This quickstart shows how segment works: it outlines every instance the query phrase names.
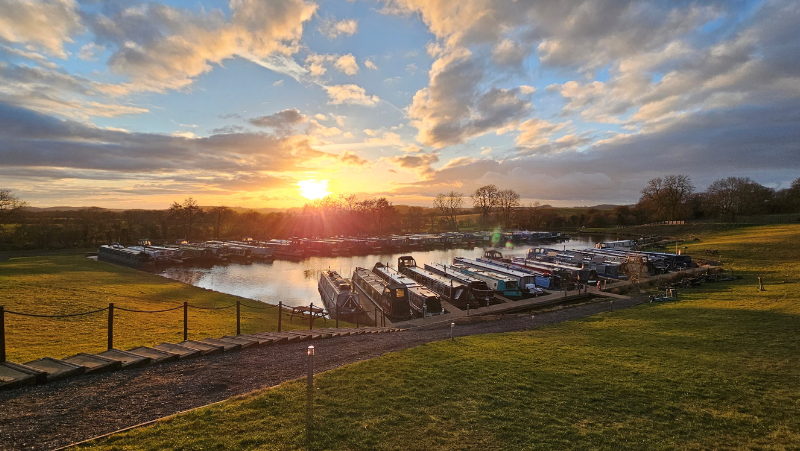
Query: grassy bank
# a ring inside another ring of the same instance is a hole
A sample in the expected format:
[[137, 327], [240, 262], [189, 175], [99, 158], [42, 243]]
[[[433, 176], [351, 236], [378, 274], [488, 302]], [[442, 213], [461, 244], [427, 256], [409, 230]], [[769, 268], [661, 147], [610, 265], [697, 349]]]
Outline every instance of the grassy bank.
[[[223, 307], [241, 301], [241, 333], [251, 333], [277, 329], [277, 307], [191, 286], [155, 275], [106, 263], [89, 260], [80, 255], [58, 255], [16, 258], [0, 263], [0, 304], [7, 310], [48, 315], [59, 315], [83, 312], [105, 307], [112, 301], [118, 307], [139, 310], [158, 310], [181, 305], [185, 300], [193, 305], [205, 307]], [[80, 352], [97, 352], [105, 350], [107, 339], [107, 311], [91, 315], [57, 319], [23, 317], [5, 314], [8, 361], [23, 362], [45, 356], [60, 358]], [[152, 314], [117, 311], [115, 315], [115, 347], [121, 349], [164, 342], [180, 342], [183, 338], [183, 310]], [[236, 334], [235, 307], [222, 310], [189, 309], [189, 340]], [[282, 323], [284, 329], [307, 328], [309, 324], [296, 318], [292, 323], [285, 313]], [[324, 323], [318, 319], [315, 325], [320, 328]]]
[[[126, 432], [85, 447], [95, 449], [395, 449], [400, 450], [635, 449], [800, 449], [800, 306], [797, 281], [800, 270], [800, 226], [777, 226], [735, 230], [703, 237], [694, 249], [715, 248], [743, 279], [680, 292], [680, 303], [650, 304], [524, 332], [473, 337], [427, 345], [328, 372], [316, 377], [316, 424], [309, 446], [304, 439], [304, 385], [297, 381], [166, 420], [149, 427]], [[757, 291], [756, 276], [766, 280], [766, 291]], [[790, 273], [789, 283], [783, 283], [787, 269]]]

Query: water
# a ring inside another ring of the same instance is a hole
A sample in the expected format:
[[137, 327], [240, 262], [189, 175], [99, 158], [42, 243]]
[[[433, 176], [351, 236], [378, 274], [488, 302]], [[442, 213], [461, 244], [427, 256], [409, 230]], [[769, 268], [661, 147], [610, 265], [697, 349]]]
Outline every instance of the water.
[[[321, 303], [317, 287], [320, 271], [329, 269], [336, 270], [349, 280], [355, 267], [362, 267], [370, 269], [379, 261], [396, 268], [398, 257], [407, 253], [345, 257], [313, 257], [300, 261], [276, 260], [272, 263], [254, 263], [250, 265], [239, 265], [235, 264], [217, 265], [210, 268], [180, 267], [168, 268], [159, 275], [200, 287], [276, 305], [280, 301], [289, 306], [296, 306]], [[483, 256], [484, 249], [479, 247], [471, 250], [461, 249], [421, 251], [411, 253], [419, 266], [433, 262], [451, 264], [454, 256], [474, 258]], [[564, 243], [543, 246], [561, 249], [580, 249], [594, 246], [595, 242], [612, 240], [612, 237], [595, 236], [591, 237], [581, 236]], [[524, 245], [511, 249], [498, 249], [507, 257], [524, 256], [531, 245]]]

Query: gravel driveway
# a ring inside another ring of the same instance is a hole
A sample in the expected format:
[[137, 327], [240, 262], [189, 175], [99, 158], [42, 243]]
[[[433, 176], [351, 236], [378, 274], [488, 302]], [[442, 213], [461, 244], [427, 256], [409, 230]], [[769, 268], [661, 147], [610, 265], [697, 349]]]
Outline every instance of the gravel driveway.
[[[309, 343], [290, 344], [247, 349], [239, 352], [205, 357], [98, 375], [84, 376], [48, 384], [0, 392], [0, 450], [11, 450], [56, 448], [198, 407], [304, 376], [306, 371], [306, 348]], [[371, 334], [334, 338], [312, 342], [317, 350], [315, 368], [318, 373], [350, 363], [449, 338], [449, 323], [393, 333]], [[535, 314], [533, 320], [529, 314], [465, 318], [455, 328], [456, 336], [506, 332], [532, 328], [587, 316], [609, 310], [609, 302], [600, 302]], [[614, 309], [634, 305], [641, 301], [614, 299]]]

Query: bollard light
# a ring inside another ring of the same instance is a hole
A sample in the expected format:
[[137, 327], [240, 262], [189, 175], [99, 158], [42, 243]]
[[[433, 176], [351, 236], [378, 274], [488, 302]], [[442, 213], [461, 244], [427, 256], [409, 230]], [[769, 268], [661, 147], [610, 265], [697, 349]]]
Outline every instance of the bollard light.
[[451, 324], [451, 340], [454, 341], [454, 328], [455, 324], [453, 321]]
[[307, 349], [308, 361], [307, 388], [306, 411], [306, 437], [309, 442], [311, 440], [313, 417], [313, 383], [314, 361], [315, 349], [313, 345], [309, 345]]

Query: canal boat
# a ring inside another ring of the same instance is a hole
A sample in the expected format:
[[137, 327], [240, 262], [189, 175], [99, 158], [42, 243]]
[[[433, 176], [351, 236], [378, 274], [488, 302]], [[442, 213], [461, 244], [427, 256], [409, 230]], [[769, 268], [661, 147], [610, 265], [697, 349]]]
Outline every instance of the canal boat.
[[461, 304], [453, 304], [463, 309], [470, 303], [474, 301], [483, 306], [489, 306], [494, 296], [492, 288], [483, 280], [455, 270], [439, 263], [424, 264], [424, 270], [443, 277], [449, 280], [452, 286], [460, 284], [468, 288], [466, 302]]
[[329, 317], [334, 319], [338, 318], [347, 321], [355, 322], [362, 309], [359, 300], [359, 295], [351, 289], [350, 283], [335, 271], [330, 270], [326, 270], [321, 272], [318, 284], [318, 290]]
[[511, 297], [521, 297], [522, 294], [518, 282], [516, 278], [492, 271], [481, 269], [460, 264], [450, 265], [450, 269], [464, 273], [478, 279], [485, 281], [488, 286], [496, 292], [500, 293], [504, 296]]
[[[386, 317], [393, 321], [403, 321], [411, 319], [412, 315], [408, 297], [408, 291], [406, 286], [401, 284], [386, 281], [381, 278], [368, 269], [358, 267], [353, 271], [352, 282], [354, 287], [358, 293], [364, 296], [363, 300], [371, 302], [376, 307], [380, 309]], [[378, 322], [378, 317], [374, 319]]]
[[138, 250], [129, 249], [117, 243], [111, 243], [113, 244], [100, 246], [98, 250], [98, 260], [113, 263], [138, 269], [150, 270], [154, 267], [153, 258], [148, 253]]
[[372, 271], [386, 281], [405, 285], [408, 289], [409, 303], [412, 310], [420, 317], [426, 316], [437, 315], [443, 313], [441, 302], [439, 296], [433, 291], [418, 283], [413, 279], [378, 261]]
[[536, 274], [531, 271], [524, 271], [520, 268], [515, 267], [509, 263], [495, 260], [472, 259], [461, 257], [456, 257], [452, 260], [454, 264], [461, 264], [493, 272], [517, 279], [518, 286], [521, 290], [532, 293], [538, 293], [542, 291], [536, 289], [536, 277], [543, 274]]

